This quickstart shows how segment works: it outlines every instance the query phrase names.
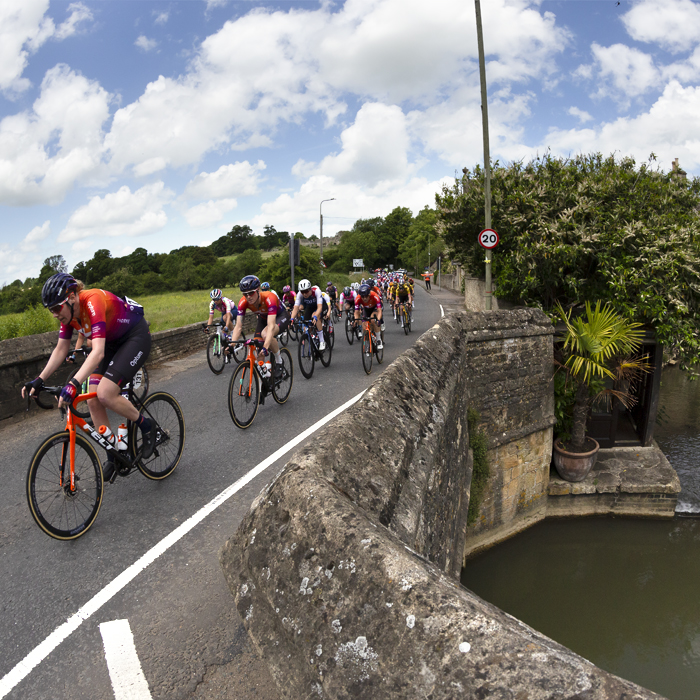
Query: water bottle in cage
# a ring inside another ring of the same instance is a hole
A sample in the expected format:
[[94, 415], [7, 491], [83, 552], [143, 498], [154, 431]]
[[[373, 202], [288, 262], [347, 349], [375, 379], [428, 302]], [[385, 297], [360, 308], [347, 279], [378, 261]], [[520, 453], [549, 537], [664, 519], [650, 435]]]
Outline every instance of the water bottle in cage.
[[117, 436], [117, 449], [120, 451], [126, 451], [128, 446], [128, 430], [126, 425], [123, 423], [118, 427]]
[[111, 445], [114, 446], [116, 441], [115, 435], [114, 434], [109, 427], [105, 425], [101, 425], [98, 429], [99, 434]]

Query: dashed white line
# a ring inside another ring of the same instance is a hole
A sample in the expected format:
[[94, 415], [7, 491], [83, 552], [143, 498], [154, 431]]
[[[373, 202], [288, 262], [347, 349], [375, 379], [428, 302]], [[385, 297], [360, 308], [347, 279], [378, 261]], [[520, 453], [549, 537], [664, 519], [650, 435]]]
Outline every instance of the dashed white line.
[[441, 313], [441, 318], [445, 316], [444, 310], [442, 305], [440, 303], [439, 305]]
[[132, 633], [128, 620], [123, 619], [104, 623], [99, 625], [105, 651], [105, 656], [114, 693], [115, 700], [153, 700], [137, 654]]
[[139, 574], [217, 508], [234, 495], [251, 481], [313, 433], [359, 400], [366, 390], [364, 390], [277, 450], [240, 479], [227, 488], [158, 543], [114, 579], [36, 647], [0, 680], [0, 700], [8, 695], [23, 679], [84, 622], [116, 595]]

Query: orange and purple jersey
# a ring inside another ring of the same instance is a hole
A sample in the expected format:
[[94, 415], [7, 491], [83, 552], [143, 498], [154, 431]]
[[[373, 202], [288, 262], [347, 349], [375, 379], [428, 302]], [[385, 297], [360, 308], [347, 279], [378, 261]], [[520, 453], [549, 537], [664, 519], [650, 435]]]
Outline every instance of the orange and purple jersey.
[[281, 303], [276, 293], [272, 291], [263, 291], [259, 292], [259, 299], [257, 305], [252, 305], [245, 296], [240, 301], [238, 305], [238, 313], [242, 315], [249, 309], [259, 317], [272, 315], [277, 316], [286, 309]]
[[118, 297], [110, 292], [99, 289], [82, 290], [79, 294], [79, 308], [75, 318], [67, 325], [61, 324], [59, 338], [72, 338], [74, 328], [89, 339], [105, 338], [107, 342], [115, 341], [126, 335], [130, 330], [140, 322], [143, 317], [143, 307], [130, 300]]

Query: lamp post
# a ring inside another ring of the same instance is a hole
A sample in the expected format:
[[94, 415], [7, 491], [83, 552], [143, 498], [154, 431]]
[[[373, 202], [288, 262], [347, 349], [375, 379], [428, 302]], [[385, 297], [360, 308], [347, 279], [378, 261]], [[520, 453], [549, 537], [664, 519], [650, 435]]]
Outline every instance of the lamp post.
[[323, 262], [323, 223], [322, 208], [322, 204], [327, 201], [334, 201], [336, 198], [331, 198], [329, 199], [321, 200], [320, 207], [320, 261]]

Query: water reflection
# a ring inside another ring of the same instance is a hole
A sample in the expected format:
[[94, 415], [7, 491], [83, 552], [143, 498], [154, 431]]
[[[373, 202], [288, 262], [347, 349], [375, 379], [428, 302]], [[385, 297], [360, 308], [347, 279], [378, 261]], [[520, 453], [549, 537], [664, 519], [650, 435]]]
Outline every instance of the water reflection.
[[548, 520], [468, 562], [462, 574], [462, 583], [477, 594], [605, 669], [676, 700], [700, 697], [700, 597], [697, 592], [697, 582], [700, 578], [700, 519], [678, 519], [671, 522], [615, 519]]

